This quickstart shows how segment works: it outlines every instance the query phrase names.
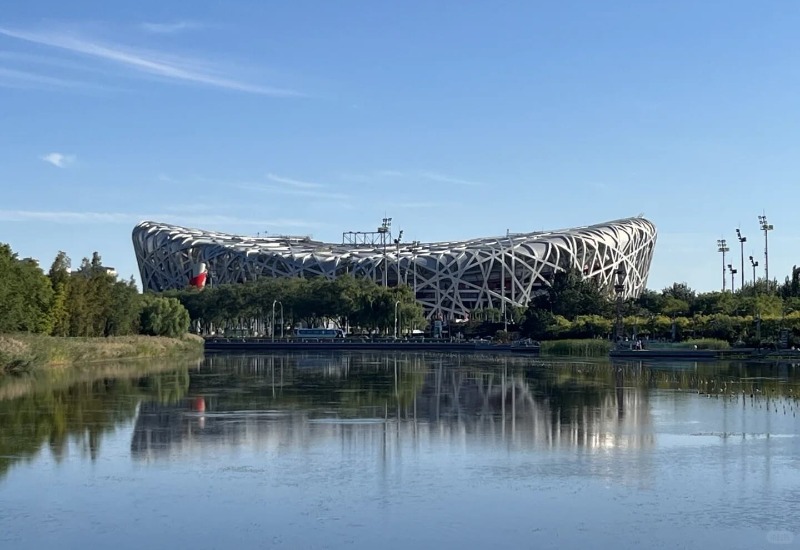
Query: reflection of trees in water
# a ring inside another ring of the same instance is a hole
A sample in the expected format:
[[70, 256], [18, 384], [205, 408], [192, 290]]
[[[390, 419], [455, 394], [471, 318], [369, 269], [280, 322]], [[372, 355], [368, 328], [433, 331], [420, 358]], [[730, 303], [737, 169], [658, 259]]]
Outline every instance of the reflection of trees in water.
[[170, 450], [188, 452], [202, 445], [235, 445], [247, 440], [262, 445], [296, 443], [309, 444], [309, 438], [347, 432], [361, 434], [383, 428], [369, 420], [424, 424], [426, 432], [482, 439], [508, 438], [523, 446], [534, 445], [639, 446], [652, 444], [646, 388], [627, 383], [624, 372], [569, 364], [551, 368], [526, 359], [434, 354], [306, 354], [246, 356], [212, 356], [202, 370], [192, 373], [189, 394], [203, 399], [203, 414], [193, 410], [191, 399], [181, 407], [149, 407], [140, 411], [131, 446], [139, 457]]
[[797, 374], [767, 366], [749, 366], [733, 363], [663, 365], [651, 366], [629, 363], [546, 361], [529, 358], [485, 355], [422, 353], [306, 353], [289, 354], [209, 356], [203, 368], [191, 374], [190, 395], [203, 398], [204, 414], [190, 411], [193, 400], [169, 409], [156, 406], [141, 410], [131, 448], [141, 457], [168, 451], [190, 452], [207, 445], [233, 446], [247, 442], [265, 446], [309, 445], [317, 438], [339, 437], [349, 440], [370, 440], [391, 424], [399, 435], [412, 426], [415, 434], [426, 433], [435, 440], [506, 441], [521, 446], [583, 446], [591, 448], [637, 448], [653, 445], [649, 397], [652, 388], [703, 392], [703, 387], [737, 389], [760, 387], [765, 391], [788, 392], [787, 385], [797, 383]]
[[[103, 434], [114, 429], [117, 424], [132, 420], [140, 401], [154, 400], [163, 403], [173, 402], [181, 398], [189, 385], [188, 369], [145, 376], [143, 368], [126, 371], [124, 366], [115, 370], [116, 378], [106, 377], [89, 380], [86, 373], [65, 373], [68, 382], [78, 377], [81, 381], [66, 384], [57, 377], [47, 377], [31, 387], [29, 392], [15, 398], [0, 400], [0, 476], [6, 473], [15, 461], [32, 459], [46, 445], [56, 460], [62, 461], [71, 443], [92, 459], [98, 456]], [[108, 375], [109, 369], [100, 369]]]

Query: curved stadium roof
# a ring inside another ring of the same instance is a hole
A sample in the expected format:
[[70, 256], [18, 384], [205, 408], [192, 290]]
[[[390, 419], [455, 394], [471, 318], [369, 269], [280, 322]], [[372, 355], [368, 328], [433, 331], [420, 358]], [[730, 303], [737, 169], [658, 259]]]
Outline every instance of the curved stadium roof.
[[133, 230], [133, 242], [144, 288], [157, 291], [186, 287], [199, 265], [205, 264], [211, 284], [238, 283], [264, 277], [324, 277], [332, 279], [346, 273], [394, 286], [401, 283], [413, 286], [428, 315], [440, 314], [446, 317], [460, 317], [477, 308], [500, 307], [502, 303], [525, 306], [535, 291], [547, 284], [556, 270], [572, 267], [582, 270], [585, 277], [595, 279], [607, 292], [612, 293], [621, 267], [626, 272], [624, 297], [636, 297], [645, 287], [657, 235], [655, 226], [641, 216], [576, 228], [434, 243], [393, 243], [390, 235], [385, 235], [386, 244], [335, 244], [316, 241], [308, 237], [278, 236], [250, 237], [188, 228], [151, 221], [140, 222]]

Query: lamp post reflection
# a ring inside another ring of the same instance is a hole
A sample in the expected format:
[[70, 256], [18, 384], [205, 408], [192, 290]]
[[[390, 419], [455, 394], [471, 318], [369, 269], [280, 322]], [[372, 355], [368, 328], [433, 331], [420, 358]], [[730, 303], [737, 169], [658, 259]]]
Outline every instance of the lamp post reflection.
[[280, 309], [281, 329], [280, 338], [283, 339], [284, 337], [284, 324], [285, 326], [284, 317], [283, 303], [279, 300], [273, 300], [272, 307], [272, 318], [271, 335], [271, 339], [274, 343], [275, 337], [275, 326], [276, 316], [275, 318], [276, 310], [276, 304], [280, 304]]

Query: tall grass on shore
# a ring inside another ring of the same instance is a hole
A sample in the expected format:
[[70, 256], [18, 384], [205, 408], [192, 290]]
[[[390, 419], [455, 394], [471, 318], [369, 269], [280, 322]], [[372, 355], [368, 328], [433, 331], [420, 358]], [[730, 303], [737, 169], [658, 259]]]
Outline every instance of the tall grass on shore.
[[720, 350], [729, 349], [730, 345], [727, 341], [709, 338], [698, 339], [689, 340], [676, 344], [680, 347], [694, 348], [697, 345], [697, 349]]
[[190, 353], [202, 353], [203, 341], [199, 336], [187, 334], [180, 338], [155, 337], [151, 336], [132, 336], [100, 338], [85, 338], [55, 337], [36, 334], [0, 334], [0, 376], [7, 374], [17, 374], [43, 367], [61, 366], [114, 359], [175, 356]]
[[606, 340], [594, 339], [568, 339], [565, 340], [542, 341], [540, 351], [542, 354], [571, 356], [594, 357], [607, 356], [611, 349], [611, 342]]

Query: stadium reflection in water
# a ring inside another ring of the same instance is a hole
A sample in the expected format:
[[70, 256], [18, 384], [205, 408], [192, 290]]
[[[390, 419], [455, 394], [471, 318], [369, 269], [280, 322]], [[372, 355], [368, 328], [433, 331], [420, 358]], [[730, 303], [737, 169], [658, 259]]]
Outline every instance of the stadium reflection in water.
[[198, 365], [159, 366], [159, 371], [63, 383], [58, 378], [48, 387], [0, 384], [0, 547], [140, 547], [148, 545], [201, 548], [324, 547], [383, 548], [517, 547], [699, 547], [754, 548], [773, 541], [798, 540], [793, 516], [800, 480], [799, 370], [795, 365], [730, 363], [651, 365], [458, 354], [308, 354], [208, 356]]
[[487, 445], [506, 444], [511, 450], [532, 447], [645, 448], [654, 444], [646, 387], [636, 383], [635, 369], [587, 364], [548, 365], [524, 359], [433, 354], [353, 355], [309, 355], [210, 356], [204, 368], [192, 374], [189, 396], [178, 405], [142, 404], [134, 430], [132, 449], [137, 459], [156, 458], [164, 454], [190, 452], [215, 445], [308, 446], [319, 440], [334, 439], [363, 446], [380, 446], [388, 440], [424, 439]]

